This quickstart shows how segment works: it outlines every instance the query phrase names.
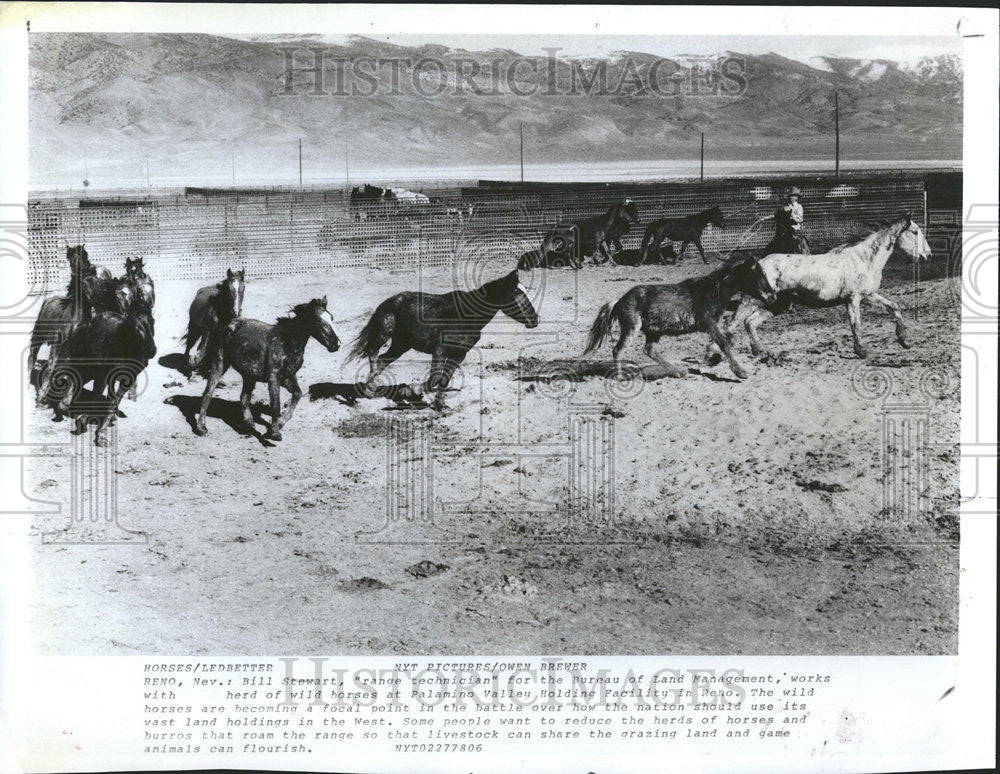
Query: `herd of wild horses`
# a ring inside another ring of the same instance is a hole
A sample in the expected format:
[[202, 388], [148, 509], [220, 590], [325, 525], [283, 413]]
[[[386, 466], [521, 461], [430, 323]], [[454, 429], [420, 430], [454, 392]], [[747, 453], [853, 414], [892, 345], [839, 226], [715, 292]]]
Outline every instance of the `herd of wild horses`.
[[[748, 377], [731, 348], [734, 323], [744, 323], [754, 355], [770, 361], [774, 356], [762, 346], [756, 330], [762, 322], [796, 304], [812, 307], [845, 305], [857, 355], [866, 357], [860, 326], [860, 301], [876, 301], [893, 313], [898, 343], [908, 348], [905, 325], [896, 303], [879, 293], [883, 267], [896, 249], [916, 260], [930, 258], [930, 247], [908, 212], [824, 253], [812, 255], [775, 250], [775, 240], [762, 251], [717, 259], [724, 265], [705, 275], [670, 284], [639, 284], [597, 312], [583, 355], [599, 349], [617, 323], [620, 333], [613, 350], [615, 374], [621, 376], [622, 353], [637, 331], [645, 335], [645, 353], [665, 368], [667, 377], [685, 377], [688, 369], [668, 361], [658, 348], [661, 338], [699, 331], [709, 334], [708, 360], [714, 364], [724, 358], [738, 379]], [[435, 393], [434, 407], [439, 409], [454, 372], [481, 337], [483, 328], [500, 312], [531, 329], [539, 325], [539, 316], [519, 278], [518, 270], [581, 266], [585, 260], [632, 265], [679, 260], [690, 242], [707, 263], [700, 236], [709, 224], [722, 228], [725, 220], [718, 206], [685, 217], [655, 220], [648, 226], [639, 251], [622, 250], [621, 239], [640, 218], [635, 203], [627, 199], [600, 215], [555, 228], [545, 236], [539, 249], [521, 256], [514, 270], [475, 289], [433, 294], [406, 290], [381, 302], [357, 337], [348, 358], [367, 358], [370, 368], [367, 382], [356, 386], [359, 397], [378, 395], [376, 378], [385, 369], [410, 349], [432, 355], [430, 374], [421, 391], [408, 395], [422, 403], [423, 391]], [[79, 433], [96, 417], [95, 444], [105, 445], [108, 425], [117, 419], [119, 402], [129, 390], [134, 400], [136, 379], [156, 353], [153, 312], [156, 291], [141, 258], [128, 258], [120, 278], [91, 263], [85, 247], [66, 247], [71, 276], [66, 295], [44, 300], [32, 334], [28, 363], [39, 406], [52, 406], [58, 414], [74, 413]], [[205, 414], [222, 375], [231, 367], [243, 377], [241, 404], [244, 429], [252, 433], [251, 396], [257, 382], [268, 384], [271, 418], [266, 438], [277, 441], [303, 393], [296, 378], [310, 337], [333, 353], [340, 347], [325, 297], [297, 305], [273, 324], [242, 318], [245, 272], [228, 270], [222, 281], [198, 290], [191, 304], [185, 342], [185, 371], [204, 375], [206, 386], [194, 427], [198, 436], [206, 434]], [[280, 388], [291, 393], [289, 405], [281, 412]], [[83, 400], [83, 387], [93, 381], [92, 399]], [[48, 360], [37, 360], [41, 346], [49, 345]], [[671, 241], [682, 241], [681, 253], [674, 253]]]

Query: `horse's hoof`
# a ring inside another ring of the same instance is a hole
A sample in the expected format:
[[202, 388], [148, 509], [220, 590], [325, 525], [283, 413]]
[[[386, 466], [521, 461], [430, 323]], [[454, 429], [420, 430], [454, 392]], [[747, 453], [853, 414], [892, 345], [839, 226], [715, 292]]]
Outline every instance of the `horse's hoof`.
[[208, 434], [208, 431], [206, 425], [195, 425], [194, 430], [195, 434], [199, 436], [204, 436]]
[[723, 357], [720, 352], [713, 352], [708, 355], [707, 360], [707, 365], [712, 366], [718, 365], [722, 361]]
[[764, 364], [769, 365], [776, 365], [778, 361], [778, 358], [774, 352], [770, 351], [762, 351], [760, 355], [760, 359]]
[[105, 447], [109, 444], [104, 434], [99, 434], [95, 434], [94, 442], [95, 446], [101, 447]]
[[898, 344], [905, 349], [910, 349], [912, 345], [904, 338], [898, 338]]
[[855, 347], [854, 351], [857, 356], [861, 359], [866, 359], [868, 356], [868, 352], [865, 348], [861, 347]]
[[747, 379], [749, 375], [743, 368], [739, 367], [733, 367], [733, 372], [740, 380]]
[[269, 430], [263, 437], [268, 440], [278, 441], [282, 441], [282, 435], [280, 431], [276, 430]]

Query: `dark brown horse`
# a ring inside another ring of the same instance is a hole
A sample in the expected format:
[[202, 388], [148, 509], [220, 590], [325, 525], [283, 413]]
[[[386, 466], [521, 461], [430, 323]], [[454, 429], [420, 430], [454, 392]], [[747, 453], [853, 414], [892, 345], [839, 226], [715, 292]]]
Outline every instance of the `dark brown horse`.
[[[370, 371], [367, 386], [371, 387], [377, 375], [409, 350], [414, 349], [432, 356], [431, 373], [424, 387], [437, 393], [435, 407], [443, 407], [443, 394], [455, 370], [480, 339], [483, 328], [500, 312], [531, 329], [538, 325], [538, 316], [515, 272], [491, 281], [474, 290], [435, 294], [407, 291], [388, 298], [379, 305], [357, 338], [348, 359], [364, 357], [369, 359]], [[378, 355], [385, 342], [391, 342], [388, 351]]]
[[645, 354], [666, 368], [668, 377], [682, 377], [688, 373], [686, 368], [671, 363], [655, 349], [662, 336], [673, 336], [705, 330], [722, 351], [734, 374], [742, 380], [748, 375], [734, 357], [729, 341], [720, 328], [719, 321], [731, 299], [742, 293], [763, 297], [766, 303], [774, 303], [775, 295], [756, 260], [751, 259], [732, 266], [724, 266], [705, 276], [687, 279], [675, 284], [637, 285], [624, 294], [615, 304], [607, 303], [599, 312], [592, 326], [584, 355], [596, 350], [604, 341], [617, 320], [620, 328], [620, 336], [613, 349], [616, 372], [621, 377], [621, 355], [634, 333], [640, 330], [646, 335]]
[[[109, 311], [99, 313], [75, 328], [67, 340], [58, 346], [59, 356], [52, 358], [52, 366], [45, 372], [50, 376], [51, 391], [61, 393], [56, 410], [61, 413], [67, 411], [84, 385], [93, 379], [95, 396], [100, 399], [107, 390], [107, 404], [98, 409], [96, 404], [83, 409], [77, 419], [77, 431], [81, 432], [88, 416], [99, 415], [100, 421], [95, 436], [95, 444], [101, 446], [106, 444], [106, 429], [118, 412], [118, 406], [125, 392], [134, 387], [139, 374], [156, 354], [153, 317], [149, 309], [141, 301], [132, 305], [126, 314]], [[50, 388], [46, 383], [46, 393]]]
[[66, 340], [76, 326], [90, 317], [90, 304], [87, 297], [92, 293], [91, 282], [96, 277], [97, 269], [91, 262], [83, 245], [67, 246], [66, 258], [69, 263], [71, 273], [66, 295], [47, 298], [42, 303], [31, 333], [28, 357], [29, 379], [36, 385], [38, 405], [43, 405], [45, 397], [41, 392], [43, 373], [36, 372], [38, 353], [43, 345], [48, 345], [51, 351], [60, 343]]
[[519, 262], [518, 269], [558, 267], [568, 264], [578, 269], [584, 259], [600, 254], [607, 262], [612, 256], [609, 245], [621, 251], [621, 238], [628, 231], [629, 225], [639, 223], [638, 209], [632, 199], [625, 199], [622, 203], [614, 205], [604, 214], [559, 225], [547, 234], [538, 252], [525, 254]]
[[[190, 373], [196, 370], [203, 360], [211, 338], [222, 334], [233, 319], [241, 316], [245, 285], [245, 270], [234, 272], [228, 268], [226, 277], [215, 285], [207, 286], [198, 290], [189, 308], [189, 325], [184, 335], [185, 347], [184, 356]], [[195, 356], [190, 356], [191, 349], [199, 343]]]
[[723, 215], [718, 205], [698, 213], [678, 218], [666, 218], [653, 221], [646, 229], [640, 249], [642, 257], [641, 262], [645, 262], [649, 250], [658, 247], [666, 240], [683, 242], [677, 259], [682, 259], [688, 244], [693, 243], [697, 248], [704, 263], [708, 263], [701, 242], [702, 233], [709, 223], [718, 228], [724, 228]]
[[[228, 367], [234, 367], [243, 377], [241, 400], [243, 422], [248, 433], [253, 430], [253, 418], [250, 412], [250, 401], [256, 382], [268, 382], [272, 420], [264, 438], [281, 441], [281, 429], [291, 418], [302, 393], [296, 375], [303, 363], [305, 347], [310, 337], [314, 338], [330, 352], [339, 350], [339, 341], [332, 327], [332, 318], [327, 309], [326, 296], [295, 306], [289, 316], [280, 318], [272, 325], [257, 320], [238, 318], [232, 321], [225, 332], [211, 348], [207, 356], [207, 382], [194, 432], [199, 435], [207, 434], [205, 416], [214, 391]], [[281, 413], [280, 390], [282, 386], [292, 394], [285, 415]]]
[[143, 304], [151, 310], [155, 304], [155, 290], [153, 281], [147, 274], [144, 269], [144, 260], [141, 256], [134, 259], [130, 258], [126, 259], [126, 276], [134, 286], [138, 295], [142, 300]]

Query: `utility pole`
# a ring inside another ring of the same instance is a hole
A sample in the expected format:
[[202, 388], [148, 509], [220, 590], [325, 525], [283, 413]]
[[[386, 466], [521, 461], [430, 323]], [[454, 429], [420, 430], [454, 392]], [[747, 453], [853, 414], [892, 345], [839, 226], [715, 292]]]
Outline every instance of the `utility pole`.
[[149, 166], [148, 157], [146, 160], [146, 172], [147, 184], [147, 188], [150, 187], [150, 177]]
[[298, 144], [299, 156], [299, 186], [302, 187], [302, 141], [300, 137]]
[[835, 178], [839, 178], [839, 149], [840, 145], [839, 138], [839, 96], [838, 91], [835, 90]]
[[524, 181], [524, 154], [523, 131], [523, 120], [520, 123], [520, 180], [522, 184]]
[[231, 147], [231, 155], [232, 177], [232, 184], [235, 188], [235, 149]]
[[346, 186], [349, 187], [350, 185], [349, 154], [349, 149], [345, 148], [345, 168]]
[[700, 164], [700, 178], [702, 182], [704, 179], [704, 154], [705, 136], [703, 131], [701, 134], [701, 141]]

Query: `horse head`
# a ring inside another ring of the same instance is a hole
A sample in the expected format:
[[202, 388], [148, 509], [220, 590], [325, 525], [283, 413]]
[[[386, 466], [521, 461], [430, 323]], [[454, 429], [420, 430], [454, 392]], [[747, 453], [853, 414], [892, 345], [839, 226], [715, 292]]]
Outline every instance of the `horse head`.
[[503, 278], [502, 286], [504, 293], [504, 298], [502, 298], [500, 308], [506, 315], [530, 329], [536, 327], [539, 323], [539, 316], [529, 298], [525, 287], [520, 283], [517, 270], [516, 269]]
[[147, 361], [155, 357], [157, 351], [154, 338], [155, 326], [154, 320], [149, 308], [140, 303], [132, 310], [130, 315], [138, 351]]
[[622, 216], [633, 224], [638, 225], [639, 223], [639, 216], [637, 207], [634, 201], [627, 197], [620, 206], [619, 214]]
[[708, 217], [708, 222], [714, 226], [720, 228], [724, 228], [724, 220], [722, 211], [717, 205], [707, 211]]
[[144, 270], [144, 260], [141, 256], [134, 258], [127, 258], [125, 263], [126, 275], [129, 279], [135, 280], [140, 279], [146, 279], [147, 276]]
[[66, 258], [69, 263], [73, 273], [81, 274], [81, 276], [91, 276], [96, 273], [96, 268], [89, 260], [89, 256], [83, 244], [75, 246], [66, 246]]
[[327, 297], [325, 296], [321, 299], [313, 299], [309, 302], [295, 306], [293, 310], [294, 318], [306, 324], [310, 335], [326, 348], [330, 353], [339, 350], [340, 342], [332, 327], [332, 316], [327, 308]]
[[932, 251], [920, 227], [913, 221], [910, 213], [906, 212], [900, 217], [899, 222], [905, 220], [905, 225], [899, 233], [894, 247], [902, 251], [911, 257], [914, 261], [927, 260], [932, 256]]
[[242, 269], [234, 273], [231, 269], [227, 269], [227, 276], [223, 283], [224, 289], [231, 301], [233, 314], [237, 317], [241, 317], [245, 285], [245, 270]]

